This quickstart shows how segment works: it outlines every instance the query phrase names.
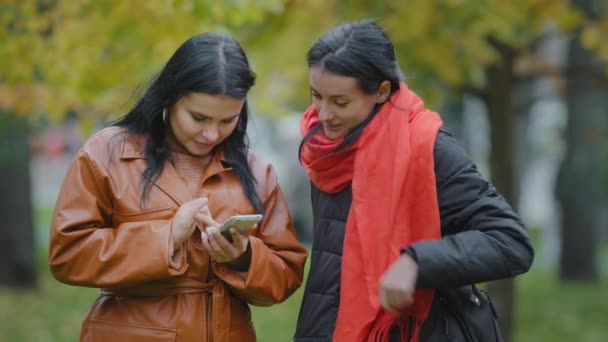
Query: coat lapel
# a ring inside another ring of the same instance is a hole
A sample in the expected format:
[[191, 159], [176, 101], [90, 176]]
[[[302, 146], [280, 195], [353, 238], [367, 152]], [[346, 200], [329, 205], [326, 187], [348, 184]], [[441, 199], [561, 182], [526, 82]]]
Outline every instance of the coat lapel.
[[170, 161], [166, 161], [162, 172], [155, 182], [155, 185], [164, 192], [176, 202], [180, 205], [193, 199], [192, 195], [188, 189], [185, 182], [179, 175], [174, 167]]
[[[194, 199], [192, 195], [188, 189], [185, 183], [179, 175], [171, 162], [167, 160], [161, 173], [154, 183], [155, 185], [179, 205]], [[121, 152], [121, 159], [142, 159], [143, 161], [139, 167], [142, 174], [146, 168], [144, 147], [145, 145], [143, 138], [138, 138], [134, 139], [125, 139]], [[223, 171], [231, 169], [224, 160], [224, 156], [222, 152], [216, 152], [210, 163], [203, 173], [203, 183], [205, 179]]]
[[224, 155], [222, 150], [219, 150], [214, 153], [212, 160], [205, 170], [202, 179], [202, 184], [207, 179], [212, 176], [227, 170], [232, 170], [232, 168], [225, 159]]
[[[158, 188], [166, 194], [179, 205], [180, 205], [192, 199], [192, 196], [188, 190], [186, 184], [177, 173], [173, 165], [167, 160], [164, 165], [163, 170], [154, 183]], [[132, 136], [125, 139], [121, 150], [121, 159], [142, 159], [138, 166], [140, 173], [144, 172], [147, 166], [144, 149], [146, 137], [142, 136], [134, 137]]]

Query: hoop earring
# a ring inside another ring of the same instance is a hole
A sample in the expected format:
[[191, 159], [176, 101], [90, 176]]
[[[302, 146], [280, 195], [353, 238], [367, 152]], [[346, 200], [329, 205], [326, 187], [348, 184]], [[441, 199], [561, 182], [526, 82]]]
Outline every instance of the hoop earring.
[[168, 109], [164, 108], [162, 114], [162, 120], [165, 125], [167, 122], [167, 110]]

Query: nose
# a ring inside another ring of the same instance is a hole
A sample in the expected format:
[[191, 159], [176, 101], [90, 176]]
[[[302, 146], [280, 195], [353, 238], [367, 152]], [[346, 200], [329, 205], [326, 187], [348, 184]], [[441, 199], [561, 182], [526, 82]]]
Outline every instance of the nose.
[[318, 112], [319, 120], [322, 121], [328, 121], [332, 119], [333, 117], [333, 115], [329, 109], [327, 104], [323, 104], [322, 102], [318, 108]]
[[201, 134], [204, 138], [206, 143], [214, 143], [218, 140], [219, 136], [219, 131], [217, 127], [208, 127], [202, 131]]

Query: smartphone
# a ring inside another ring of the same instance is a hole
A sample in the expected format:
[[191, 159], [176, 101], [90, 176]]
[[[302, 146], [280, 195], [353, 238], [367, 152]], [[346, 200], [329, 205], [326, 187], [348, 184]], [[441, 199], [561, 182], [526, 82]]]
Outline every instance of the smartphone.
[[244, 233], [251, 229], [253, 225], [261, 221], [264, 215], [258, 214], [252, 214], [250, 215], [234, 215], [220, 225], [219, 229], [221, 233], [225, 236], [230, 236], [229, 229], [233, 227], [240, 232]]

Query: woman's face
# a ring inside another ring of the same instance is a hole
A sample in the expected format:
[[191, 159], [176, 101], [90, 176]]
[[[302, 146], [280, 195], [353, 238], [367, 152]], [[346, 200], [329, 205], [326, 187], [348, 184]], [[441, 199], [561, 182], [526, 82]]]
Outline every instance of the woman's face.
[[210, 95], [203, 93], [190, 93], [181, 98], [170, 108], [167, 119], [174, 137], [180, 145], [193, 155], [203, 156], [209, 153], [232, 133], [238, 122], [240, 114], [246, 99], [235, 98], [225, 95]]
[[338, 75], [325, 70], [322, 66], [312, 67], [309, 72], [309, 80], [313, 104], [319, 113], [319, 118], [322, 124], [325, 135], [332, 140], [340, 138], [344, 136], [360, 123], [368, 117], [377, 103], [382, 103], [387, 99], [390, 92], [390, 83], [387, 81], [383, 82], [379, 90], [373, 94], [367, 94], [360, 88], [357, 78]]

